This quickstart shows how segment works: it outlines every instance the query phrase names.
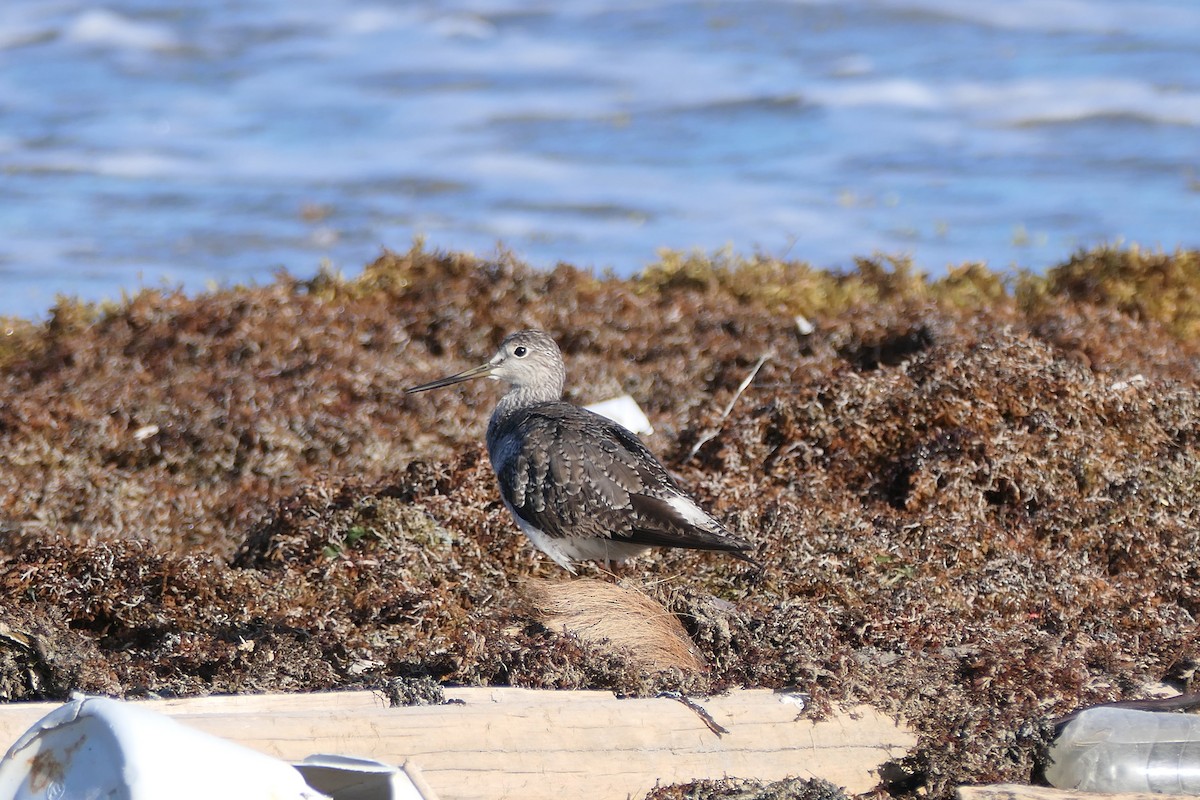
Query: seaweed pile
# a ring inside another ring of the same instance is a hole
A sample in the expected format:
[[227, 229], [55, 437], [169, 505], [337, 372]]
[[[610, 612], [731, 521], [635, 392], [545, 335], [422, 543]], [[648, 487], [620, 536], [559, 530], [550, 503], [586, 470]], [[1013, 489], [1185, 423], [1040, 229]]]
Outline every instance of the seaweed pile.
[[[61, 699], [74, 690], [132, 696], [392, 687], [410, 682], [606, 689], [625, 694], [798, 686], [818, 711], [862, 701], [904, 717], [921, 735], [914, 754], [888, 771], [882, 791], [947, 797], [956, 784], [1030, 780], [1051, 719], [1084, 704], [1141, 696], [1158, 681], [1189, 689], [1200, 659], [1200, 490], [1200, 253], [1107, 248], [1082, 252], [1043, 275], [1001, 276], [971, 264], [930, 280], [902, 259], [864, 259], [845, 275], [772, 259], [670, 253], [632, 280], [595, 276], [566, 265], [539, 273], [508, 257], [491, 260], [414, 249], [385, 254], [354, 280], [328, 274], [194, 296], [151, 290], [101, 308], [61, 299], [45, 324], [0, 321], [0, 700]], [[532, 579], [568, 577], [526, 543], [499, 500], [481, 438], [498, 387], [484, 382], [431, 396], [405, 397], [402, 388], [482, 361], [508, 331], [541, 326], [556, 336], [568, 365], [568, 399], [586, 403], [628, 391], [656, 425], [647, 443], [710, 510], [757, 545], [763, 572], [721, 555], [667, 551], [642, 559], [626, 575], [682, 621], [708, 671], [647, 673], [630, 656], [537, 623], [523, 589]], [[723, 788], [659, 790], [657, 796], [760, 796], [724, 781]], [[765, 363], [742, 394], [739, 386], [762, 356]]]

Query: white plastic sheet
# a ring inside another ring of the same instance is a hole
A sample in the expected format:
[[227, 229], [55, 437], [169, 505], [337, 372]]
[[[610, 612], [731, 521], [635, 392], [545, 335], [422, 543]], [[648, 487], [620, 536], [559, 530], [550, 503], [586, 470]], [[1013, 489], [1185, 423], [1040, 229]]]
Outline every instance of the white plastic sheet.
[[296, 766], [221, 738], [200, 731], [136, 704], [107, 698], [77, 696], [38, 721], [15, 742], [0, 763], [0, 800], [162, 800], [331, 800], [436, 800], [427, 791], [424, 795], [400, 768], [373, 761], [339, 756], [316, 755]]
[[588, 405], [584, 407], [616, 422], [634, 433], [647, 434], [653, 433], [653, 429], [649, 420], [636, 401], [630, 395], [623, 395]]

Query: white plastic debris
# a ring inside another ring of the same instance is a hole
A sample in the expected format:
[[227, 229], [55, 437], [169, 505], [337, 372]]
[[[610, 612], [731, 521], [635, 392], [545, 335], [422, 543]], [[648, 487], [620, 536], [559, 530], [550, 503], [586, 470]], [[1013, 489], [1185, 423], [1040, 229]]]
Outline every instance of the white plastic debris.
[[617, 397], [585, 406], [589, 410], [606, 417], [616, 422], [632, 432], [649, 435], [654, 432], [649, 420], [636, 401], [630, 395], [622, 395]]
[[146, 800], [170, 797], [183, 800], [419, 800], [437, 800], [430, 791], [423, 792], [403, 769], [373, 761], [336, 756], [312, 756], [297, 766], [190, 727], [137, 704], [105, 698], [78, 695], [37, 722], [15, 742], [0, 762], [0, 797], [4, 800], [60, 800], [64, 798], [104, 798], [108, 800]]
[[132, 704], [107, 698], [77, 696], [36, 723], [11, 747], [0, 765], [0, 797], [22, 800], [97, 797], [136, 800], [167, 797], [182, 798], [264, 798], [315, 800], [326, 796], [308, 786], [299, 772], [287, 763], [183, 725], [170, 718]]
[[160, 432], [159, 426], [155, 424], [151, 424], [140, 427], [131, 434], [136, 441], [143, 441], [156, 435]]
[[806, 710], [811, 699], [810, 695], [806, 693], [792, 692], [782, 692], [780, 695], [780, 702], [786, 705], [791, 705], [796, 707], [798, 712], [802, 712]]
[[435, 793], [425, 782], [419, 770], [409, 763], [399, 768], [370, 759], [316, 753], [293, 765], [304, 777], [310, 786], [325, 793], [335, 800], [437, 800]]
[[1146, 711], [1112, 707], [1094, 707], [1080, 713], [1062, 729], [1049, 750], [1050, 763], [1044, 771], [1048, 782], [1058, 789], [1075, 789], [1093, 792], [1128, 792], [1182, 794], [1200, 794], [1200, 715]]
[[1145, 387], [1149, 381], [1141, 374], [1135, 374], [1128, 379], [1114, 382], [1111, 386], [1111, 390], [1115, 392], [1120, 392], [1131, 388], [1135, 389]]

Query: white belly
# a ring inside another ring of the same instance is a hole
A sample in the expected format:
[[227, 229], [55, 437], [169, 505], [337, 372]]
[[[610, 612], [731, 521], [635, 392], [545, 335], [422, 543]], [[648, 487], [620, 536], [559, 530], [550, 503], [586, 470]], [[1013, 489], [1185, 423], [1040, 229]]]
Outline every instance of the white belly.
[[604, 538], [588, 537], [571, 537], [557, 538], [548, 536], [538, 529], [530, 525], [520, 518], [506, 500], [506, 506], [521, 529], [536, 547], [569, 572], [575, 574], [572, 562], [586, 560], [620, 562], [644, 553], [650, 548], [647, 546], [620, 542]]

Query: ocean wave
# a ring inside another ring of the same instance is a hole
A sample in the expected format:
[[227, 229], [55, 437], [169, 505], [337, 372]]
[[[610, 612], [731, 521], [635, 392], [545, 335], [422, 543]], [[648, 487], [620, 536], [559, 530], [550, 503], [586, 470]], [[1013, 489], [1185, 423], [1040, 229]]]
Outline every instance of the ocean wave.
[[1054, 80], [1029, 80], [990, 83], [978, 82], [957, 82], [944, 85], [908, 79], [894, 79], [822, 84], [810, 90], [808, 98], [825, 107], [888, 107], [943, 113], [948, 115], [965, 114], [968, 119], [989, 124], [1020, 127], [1097, 119], [1118, 118], [1156, 124], [1200, 126], [1200, 93], [1160, 87], [1146, 82], [1100, 78]]
[[47, 41], [53, 37], [53, 31], [47, 27], [30, 25], [17, 20], [0, 19], [0, 51], [19, 48]]
[[1099, 0], [1008, 0], [1002, 3], [964, 3], [959, 0], [883, 0], [883, 4], [894, 12], [919, 12], [994, 28], [1055, 33], [1071, 32], [1104, 34], [1115, 33], [1159, 36], [1170, 31], [1194, 31], [1200, 28], [1200, 15], [1195, 6], [1188, 7], [1159, 3], [1103, 2]]
[[94, 154], [72, 151], [54, 150], [48, 151], [26, 152], [22, 158], [5, 164], [5, 171], [13, 175], [95, 175], [133, 179], [178, 177], [194, 177], [202, 173], [198, 166], [188, 160], [147, 150], [133, 150]]
[[85, 45], [143, 51], [167, 51], [177, 49], [182, 45], [173, 31], [165, 25], [138, 21], [106, 9], [90, 9], [80, 13], [64, 29], [62, 33], [65, 40]]

